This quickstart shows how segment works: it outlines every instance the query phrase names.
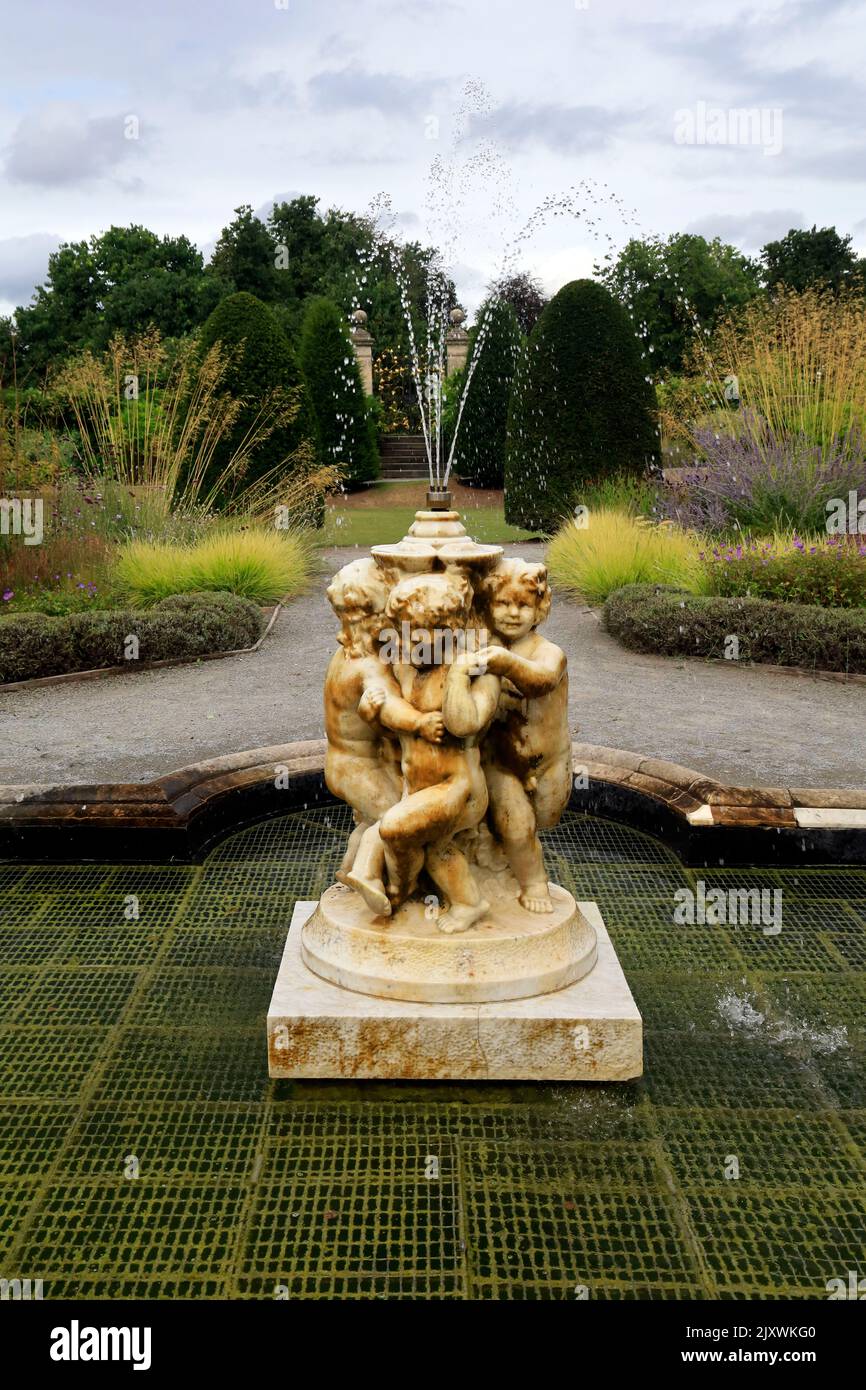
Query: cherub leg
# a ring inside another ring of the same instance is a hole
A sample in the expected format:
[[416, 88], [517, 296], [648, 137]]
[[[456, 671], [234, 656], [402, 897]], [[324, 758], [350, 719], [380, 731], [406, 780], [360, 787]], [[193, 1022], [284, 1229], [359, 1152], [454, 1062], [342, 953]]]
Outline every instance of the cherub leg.
[[451, 933], [464, 931], [489, 912], [490, 904], [481, 897], [466, 858], [454, 842], [450, 839], [427, 847], [426, 866], [431, 877], [449, 901], [449, 911], [438, 918], [437, 925], [442, 932]]
[[519, 900], [526, 910], [534, 912], [551, 912], [553, 908], [542, 851], [536, 831], [536, 819], [532, 804], [521, 783], [515, 775], [497, 766], [487, 766], [486, 771], [490, 795], [491, 814], [495, 831], [502, 842], [512, 870], [520, 886]]
[[378, 916], [391, 914], [391, 903], [386, 893], [383, 877], [385, 862], [385, 852], [378, 822], [365, 830], [350, 870], [341, 878], [345, 885], [359, 892], [370, 909]]
[[384, 854], [388, 885], [386, 891], [391, 906], [394, 910], [409, 897], [416, 887], [419, 875], [424, 865], [424, 847], [417, 845], [402, 845], [398, 847], [393, 842], [385, 845]]
[[382, 818], [379, 829], [384, 844], [389, 876], [389, 895], [393, 904], [403, 901], [414, 888], [424, 861], [424, 852], [428, 844], [450, 838], [469, 800], [471, 790], [468, 780], [455, 778], [412, 793], [390, 809]]
[[345, 883], [347, 874], [353, 865], [364, 834], [370, 827], [370, 822], [365, 820], [356, 812], [355, 816], [356, 824], [350, 835], [342, 862], [336, 874], [337, 881]]
[[533, 805], [537, 824], [540, 829], [547, 829], [557, 824], [570, 799], [573, 775], [570, 751], [553, 760], [536, 774], [537, 784], [533, 797]]

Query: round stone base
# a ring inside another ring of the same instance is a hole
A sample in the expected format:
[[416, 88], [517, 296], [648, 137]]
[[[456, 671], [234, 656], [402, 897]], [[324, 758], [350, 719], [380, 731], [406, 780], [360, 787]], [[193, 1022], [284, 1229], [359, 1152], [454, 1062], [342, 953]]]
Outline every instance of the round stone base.
[[303, 928], [301, 949], [304, 962], [315, 974], [346, 989], [383, 998], [432, 1003], [487, 1002], [526, 998], [557, 991], [586, 975], [596, 962], [596, 932], [565, 889], [551, 884], [552, 912], [537, 914], [526, 911], [512, 894], [486, 894], [492, 905], [487, 916], [463, 933], [448, 935], [426, 916], [424, 902], [406, 902], [393, 917], [375, 917], [357, 893], [342, 885], [334, 885], [323, 894], [316, 911]]

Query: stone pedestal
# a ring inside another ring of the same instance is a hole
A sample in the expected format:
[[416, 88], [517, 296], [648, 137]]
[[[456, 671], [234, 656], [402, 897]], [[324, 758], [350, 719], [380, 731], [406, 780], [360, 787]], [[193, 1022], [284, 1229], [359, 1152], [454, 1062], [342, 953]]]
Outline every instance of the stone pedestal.
[[597, 956], [592, 970], [574, 983], [535, 997], [479, 1003], [426, 1003], [374, 997], [323, 979], [308, 968], [302, 956], [302, 929], [318, 908], [314, 902], [297, 903], [267, 1017], [269, 1072], [275, 1078], [624, 1081], [639, 1076], [642, 1070], [642, 1022], [596, 904], [576, 903], [576, 912], [597, 939]]
[[418, 900], [405, 903], [392, 918], [376, 917], [355, 892], [339, 883], [326, 891], [302, 932], [302, 957], [313, 972], [339, 986], [373, 996], [419, 1002], [480, 1002], [527, 997], [558, 990], [590, 972], [596, 960], [596, 934], [567, 891], [552, 884], [553, 913], [533, 914], [522, 909], [513, 892], [503, 893], [496, 876], [476, 872], [477, 885], [491, 909], [481, 924], [457, 934], [446, 934], [438, 927], [434, 911]]

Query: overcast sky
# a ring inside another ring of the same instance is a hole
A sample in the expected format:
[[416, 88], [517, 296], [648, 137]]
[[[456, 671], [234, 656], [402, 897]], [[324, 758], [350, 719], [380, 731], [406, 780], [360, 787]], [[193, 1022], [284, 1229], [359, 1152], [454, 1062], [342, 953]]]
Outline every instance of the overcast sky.
[[635, 232], [701, 231], [753, 251], [791, 227], [834, 224], [866, 250], [866, 5], [863, 0], [760, 0], [744, 6], [684, 0], [148, 0], [141, 8], [111, 0], [9, 0], [5, 8], [0, 69], [0, 311], [28, 300], [54, 246], [119, 224], [142, 223], [160, 233], [187, 233], [205, 252], [241, 202], [266, 210], [274, 198], [312, 192], [328, 204], [363, 212], [379, 193], [388, 193], [401, 235], [439, 243], [469, 309], [536, 205], [588, 179], [608, 186], [585, 199], [585, 217], [551, 216], [519, 245], [518, 264], [539, 273], [549, 291], [590, 270], [594, 260]]

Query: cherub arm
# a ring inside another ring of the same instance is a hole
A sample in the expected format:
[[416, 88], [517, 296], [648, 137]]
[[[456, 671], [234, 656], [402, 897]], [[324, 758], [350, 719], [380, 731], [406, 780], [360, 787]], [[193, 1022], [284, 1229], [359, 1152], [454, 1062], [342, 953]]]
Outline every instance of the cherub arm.
[[396, 732], [419, 733], [430, 742], [440, 743], [444, 733], [443, 717], [437, 712], [426, 714], [419, 712], [394, 689], [389, 689], [384, 677], [374, 677], [365, 687], [364, 693], [359, 703], [359, 713], [370, 724], [377, 722]]
[[492, 720], [498, 705], [501, 683], [497, 675], [488, 673], [472, 678], [471, 671], [477, 670], [480, 660], [478, 655], [463, 652], [450, 666], [445, 685], [442, 714], [445, 726], [455, 737], [467, 737], [478, 733]]
[[507, 677], [525, 698], [535, 698], [548, 694], [557, 687], [565, 674], [567, 664], [565, 654], [552, 643], [546, 642], [538, 657], [530, 660], [504, 648], [492, 649], [487, 662], [491, 670], [503, 677]]

